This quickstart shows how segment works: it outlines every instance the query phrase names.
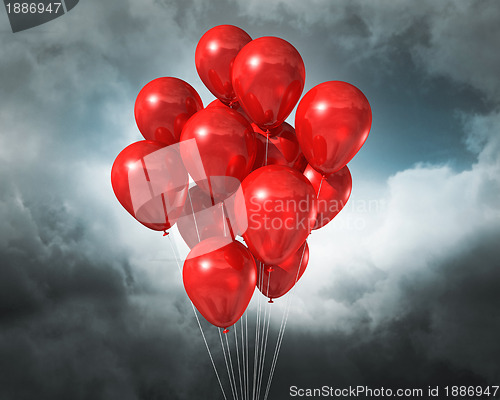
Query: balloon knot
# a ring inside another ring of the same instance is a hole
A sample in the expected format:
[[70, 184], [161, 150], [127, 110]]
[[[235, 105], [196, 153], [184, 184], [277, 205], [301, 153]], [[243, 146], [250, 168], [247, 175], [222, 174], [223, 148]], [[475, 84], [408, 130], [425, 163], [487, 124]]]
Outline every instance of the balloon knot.
[[275, 270], [271, 267], [273, 266], [269, 266], [266, 271], [269, 272], [269, 273], [274, 271]]
[[268, 302], [268, 303], [273, 304], [274, 303], [272, 298], [270, 298]]
[[170, 235], [168, 234], [170, 233], [165, 230], [163, 234], [163, 236], [165, 236]]
[[228, 327], [227, 329], [226, 327], [223, 331], [224, 334], [227, 334], [229, 331]]

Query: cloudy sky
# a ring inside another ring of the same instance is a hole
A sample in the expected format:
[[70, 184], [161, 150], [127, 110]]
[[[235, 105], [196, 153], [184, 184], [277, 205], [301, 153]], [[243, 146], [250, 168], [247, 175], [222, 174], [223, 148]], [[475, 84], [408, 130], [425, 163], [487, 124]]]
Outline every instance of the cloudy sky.
[[[274, 35], [290, 41], [300, 51], [306, 66], [306, 90], [326, 80], [343, 80], [358, 86], [370, 100], [374, 122], [366, 144], [350, 164], [354, 189], [347, 208], [328, 226], [310, 236], [311, 263], [296, 289], [269, 399], [288, 399], [290, 385], [305, 387], [367, 385], [371, 387], [418, 388], [440, 385], [500, 385], [500, 244], [500, 55], [500, 4], [496, 1], [414, 1], [192, 0], [97, 1], [82, 0], [70, 13], [40, 27], [12, 34], [5, 11], [0, 12], [0, 399], [223, 399], [182, 282], [170, 243], [186, 254], [178, 237], [170, 240], [137, 224], [118, 204], [110, 186], [110, 169], [115, 156], [128, 144], [141, 139], [132, 114], [135, 97], [143, 85], [159, 76], [175, 76], [192, 83], [206, 104], [213, 99], [196, 74], [193, 50], [205, 30], [222, 23], [238, 25], [254, 37]], [[232, 398], [217, 331], [202, 321], [228, 398]], [[273, 305], [264, 383], [286, 300]], [[255, 328], [255, 313], [249, 313], [249, 327]]]

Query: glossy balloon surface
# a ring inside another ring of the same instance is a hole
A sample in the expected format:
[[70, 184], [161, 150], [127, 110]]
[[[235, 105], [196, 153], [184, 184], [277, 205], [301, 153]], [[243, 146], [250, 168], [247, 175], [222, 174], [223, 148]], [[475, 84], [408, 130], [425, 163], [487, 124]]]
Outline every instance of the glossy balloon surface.
[[229, 108], [236, 111], [240, 114], [250, 123], [252, 122], [243, 109], [237, 102], [232, 104], [231, 107], [230, 107], [219, 100], [217, 99], [209, 103], [206, 108]]
[[305, 79], [305, 69], [303, 61], [299, 53], [291, 44], [284, 40], [276, 37], [262, 37], [252, 41], [240, 50], [234, 62], [232, 76], [233, 86], [239, 103], [244, 109], [249, 118], [262, 129], [271, 129], [283, 123], [297, 103], [303, 90]]
[[352, 188], [352, 178], [347, 165], [338, 171], [324, 177], [318, 172], [308, 165], [304, 172], [304, 174], [312, 184], [317, 195], [317, 213], [316, 222], [313, 229], [318, 229], [324, 226], [332, 220], [343, 208], [346, 204], [350, 196]]
[[[292, 126], [285, 122], [275, 129], [275, 136], [269, 138], [269, 143], [267, 144], [267, 140], [266, 133], [259, 128], [255, 124], [251, 125], [256, 133], [257, 145], [256, 159], [254, 163], [253, 170], [266, 165], [283, 165], [291, 167], [302, 172], [308, 163], [302, 153], [295, 134], [295, 131]], [[266, 153], [267, 155], [267, 163], [266, 160]]]
[[257, 271], [254, 259], [249, 250], [242, 244], [236, 241], [228, 243], [226, 238], [210, 238], [201, 242], [192, 249], [184, 263], [183, 272], [183, 281], [187, 294], [200, 313], [212, 324], [221, 328], [226, 328], [232, 326], [238, 321], [245, 311], [255, 290], [257, 278]]
[[316, 86], [306, 93], [298, 105], [295, 118], [295, 126], [297, 137], [304, 155], [311, 166], [322, 174], [328, 174], [338, 171], [350, 161], [366, 141], [371, 127], [372, 117], [370, 105], [363, 93], [357, 88], [349, 83], [338, 81], [329, 81]]
[[184, 205], [184, 209], [182, 214], [177, 221], [177, 225], [179, 232], [186, 243], [191, 249], [201, 241], [211, 237], [223, 236], [230, 237], [230, 230], [221, 203], [213, 205], [210, 196], [197, 186], [190, 188]]
[[204, 108], [200, 97], [193, 87], [187, 83], [179, 79], [171, 77], [162, 77], [151, 81], [142, 88], [137, 97], [134, 110], [136, 122], [139, 129], [144, 138], [150, 140], [158, 141], [168, 145], [179, 142], [180, 136], [183, 128], [187, 120], [195, 113]]
[[250, 36], [243, 30], [235, 26], [229, 25], [219, 25], [207, 31], [201, 38], [196, 48], [195, 55], [195, 62], [197, 71], [201, 79], [207, 88], [219, 99], [227, 104], [235, 101], [235, 94], [232, 85], [231, 76], [231, 72], [234, 60], [241, 48], [252, 40]]
[[[305, 241], [315, 223], [316, 213], [316, 198], [313, 187], [303, 174], [289, 167], [278, 165], [272, 165], [260, 168], [251, 173], [242, 183], [242, 196], [236, 196], [235, 207], [239, 226], [247, 223], [247, 227], [242, 235], [248, 247], [257, 258], [266, 264], [278, 265], [292, 255]], [[246, 212], [246, 219], [238, 218]]]
[[255, 135], [248, 121], [237, 112], [227, 107], [223, 108], [214, 107], [201, 110], [189, 120], [182, 133], [180, 149], [183, 161], [188, 171], [197, 184], [208, 194], [212, 195], [216, 201], [222, 200], [236, 191], [240, 183], [250, 172], [254, 162], [256, 150]]
[[181, 214], [187, 194], [188, 184], [188, 174], [176, 149], [170, 148], [161, 143], [150, 141], [139, 141], [128, 146], [117, 156], [112, 167], [111, 176], [113, 190], [117, 198], [124, 208], [135, 218], [150, 229], [162, 231], [170, 228]]
[[289, 292], [296, 283], [303, 275], [308, 264], [309, 258], [309, 249], [307, 243], [304, 243], [294, 254], [277, 266], [267, 266], [257, 265], [258, 275], [257, 286], [261, 292], [263, 294], [271, 299], [279, 298]]

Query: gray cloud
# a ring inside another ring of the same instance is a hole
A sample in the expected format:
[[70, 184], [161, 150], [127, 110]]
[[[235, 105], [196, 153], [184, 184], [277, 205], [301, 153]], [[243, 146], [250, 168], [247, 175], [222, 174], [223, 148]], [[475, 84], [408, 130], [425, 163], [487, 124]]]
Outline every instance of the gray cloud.
[[[30, 31], [0, 36], [2, 104], [0, 111], [0, 261], [0, 393], [2, 398], [202, 399], [221, 395], [166, 240], [137, 224], [115, 201], [109, 182], [109, 170], [116, 154], [130, 142], [141, 139], [133, 118], [133, 102], [141, 86], [157, 76], [174, 75], [193, 83], [206, 103], [211, 98], [194, 71], [194, 45], [205, 30], [219, 23], [236, 23], [253, 36], [280, 35], [296, 45], [306, 61], [308, 88], [324, 80], [337, 79], [349, 81], [364, 89], [374, 108], [374, 124], [369, 141], [352, 163], [354, 188], [351, 204], [383, 199], [384, 205], [375, 210], [345, 209], [330, 226], [310, 236], [311, 263], [297, 290], [272, 393], [272, 399], [288, 398], [288, 385], [359, 384], [405, 386], [494, 383], [499, 374], [494, 346], [499, 331], [497, 282], [500, 176], [498, 56], [493, 50], [499, 39], [498, 16], [500, 9], [495, 2], [396, 2], [253, 1], [149, 1], [81, 2], [70, 14]], [[216, 331], [204, 324], [219, 367], [224, 371]], [[279, 311], [273, 321], [279, 326]]]
[[[369, 314], [352, 308], [354, 327], [349, 331], [343, 330], [342, 323], [338, 323], [326, 333], [320, 332], [323, 321], [319, 320], [306, 330], [295, 327], [294, 332], [287, 332], [277, 371], [277, 380], [272, 392], [272, 398], [287, 399], [288, 388], [293, 385], [301, 387], [319, 387], [326, 385], [343, 388], [352, 385], [367, 385], [372, 387], [411, 388], [424, 388], [439, 385], [486, 385], [495, 380], [500, 373], [496, 360], [499, 355], [494, 344], [500, 322], [495, 314], [500, 300], [495, 284], [499, 278], [497, 239], [500, 232], [497, 228], [494, 232], [484, 232], [476, 238], [471, 240], [470, 247], [450, 257], [445, 262], [431, 263], [432, 274], [415, 271], [405, 276], [398, 284], [403, 294], [395, 311], [384, 315], [384, 321], [374, 326]], [[308, 351], [300, 351], [305, 342]]]

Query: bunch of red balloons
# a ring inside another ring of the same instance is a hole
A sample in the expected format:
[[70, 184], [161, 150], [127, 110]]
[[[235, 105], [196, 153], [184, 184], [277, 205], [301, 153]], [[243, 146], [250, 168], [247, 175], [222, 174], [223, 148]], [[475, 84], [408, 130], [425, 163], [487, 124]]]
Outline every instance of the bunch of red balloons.
[[[352, 181], [347, 164], [366, 141], [371, 125], [371, 108], [364, 94], [352, 84], [339, 81], [324, 82], [309, 90], [299, 102], [305, 83], [305, 67], [299, 52], [288, 41], [275, 37], [252, 38], [240, 28], [222, 24], [207, 31], [197, 45], [195, 55], [196, 68], [201, 79], [216, 99], [204, 108], [200, 97], [193, 87], [180, 79], [169, 77], [155, 79], [143, 87], [136, 99], [135, 114], [137, 125], [145, 140], [131, 144], [118, 155], [112, 167], [111, 177], [113, 189], [120, 203], [133, 217], [150, 229], [167, 232], [176, 222], [180, 233], [191, 250], [183, 266], [183, 282], [188, 295], [201, 314], [212, 324], [226, 329], [237, 322], [247, 308], [256, 287], [272, 301], [288, 292], [303, 274], [309, 260], [309, 251], [306, 239], [312, 230], [321, 228], [334, 218], [346, 203], [351, 193]], [[294, 128], [285, 121], [298, 102]], [[195, 184], [190, 188], [190, 177]]]

